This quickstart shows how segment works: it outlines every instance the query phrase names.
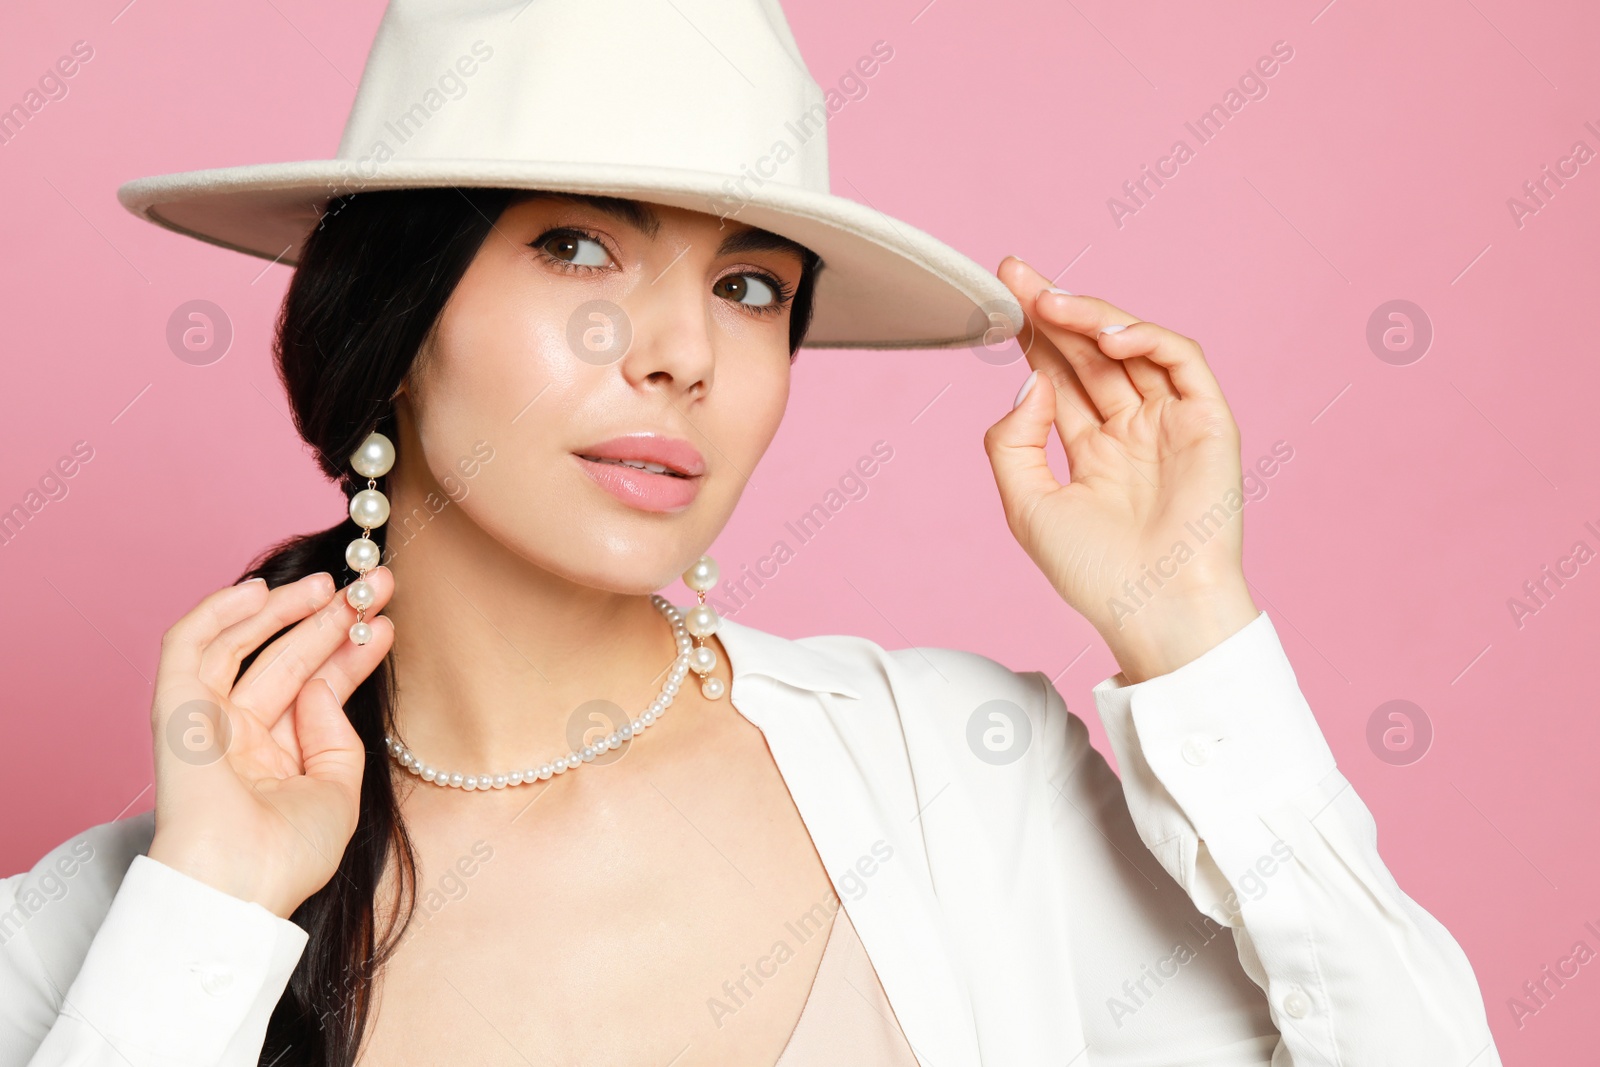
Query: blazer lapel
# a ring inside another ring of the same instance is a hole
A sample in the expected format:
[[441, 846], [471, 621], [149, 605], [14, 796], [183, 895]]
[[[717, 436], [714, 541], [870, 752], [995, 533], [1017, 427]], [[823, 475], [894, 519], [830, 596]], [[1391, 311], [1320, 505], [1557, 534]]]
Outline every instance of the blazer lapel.
[[[794, 642], [725, 620], [717, 633], [732, 662], [733, 680], [729, 697], [735, 709], [762, 731], [776, 764], [880, 980], [907, 1040], [923, 1067], [950, 1067], [981, 1064], [974, 1017], [927, 873], [928, 867], [912, 812], [886, 811], [881, 789], [876, 795], [862, 776], [873, 753], [850, 748], [835, 718], [851, 715], [851, 703], [863, 699], [819, 654]], [[886, 776], [907, 774], [902, 760], [881, 767]]]

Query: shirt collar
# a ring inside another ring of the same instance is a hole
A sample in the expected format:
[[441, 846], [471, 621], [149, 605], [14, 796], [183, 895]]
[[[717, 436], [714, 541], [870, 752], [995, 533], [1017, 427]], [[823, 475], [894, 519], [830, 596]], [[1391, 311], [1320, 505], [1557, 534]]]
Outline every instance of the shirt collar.
[[845, 680], [845, 668], [837, 660], [797, 640], [786, 638], [742, 624], [723, 615], [716, 633], [728, 653], [735, 679], [748, 675], [766, 676], [794, 687], [814, 692], [828, 692], [861, 700], [861, 694]]

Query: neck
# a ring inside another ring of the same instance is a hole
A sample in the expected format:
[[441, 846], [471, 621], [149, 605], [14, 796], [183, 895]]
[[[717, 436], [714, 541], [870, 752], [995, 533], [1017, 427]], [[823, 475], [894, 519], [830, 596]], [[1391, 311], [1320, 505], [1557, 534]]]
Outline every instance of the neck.
[[[430, 764], [464, 773], [501, 772], [547, 761], [574, 748], [568, 725], [583, 704], [608, 700], [630, 716], [638, 715], [658, 693], [677, 651], [669, 624], [646, 595], [617, 593], [575, 583], [529, 563], [479, 528], [452, 501], [435, 514], [425, 507], [415, 510], [397, 498], [392, 523], [407, 515], [430, 515], [424, 525], [389, 529], [385, 564], [395, 575], [395, 593], [384, 611], [395, 624], [395, 720], [403, 742]], [[583, 715], [582, 730], [600, 724]]]

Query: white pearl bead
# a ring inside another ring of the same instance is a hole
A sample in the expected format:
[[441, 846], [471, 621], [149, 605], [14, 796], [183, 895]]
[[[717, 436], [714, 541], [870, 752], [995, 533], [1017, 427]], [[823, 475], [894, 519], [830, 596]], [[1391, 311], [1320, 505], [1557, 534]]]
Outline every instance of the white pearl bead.
[[380, 477], [385, 474], [392, 468], [396, 455], [394, 446], [390, 439], [380, 433], [374, 432], [369, 435], [358, 449], [350, 458], [351, 466], [362, 476], [370, 478]]
[[381, 491], [374, 489], [363, 489], [352, 496], [350, 503], [350, 516], [357, 525], [367, 529], [381, 526], [386, 522], [390, 514], [390, 505], [388, 499]]
[[[613, 732], [578, 751], [572, 751], [551, 763], [502, 774], [463, 775], [443, 771], [428, 765], [392, 737], [384, 736], [385, 746], [393, 758], [412, 773], [443, 788], [453, 787], [468, 791], [482, 791], [542, 781], [593, 761], [602, 753], [619, 748], [658, 720], [673, 702], [693, 661], [695, 648], [682, 623], [674, 623], [674, 636], [685, 649], [675, 658], [669, 679], [659, 694], [637, 718], [626, 720]], [[703, 693], [714, 699], [725, 691], [725, 684], [715, 678], [700, 678]], [[347, 598], [364, 599], [364, 594], [356, 587], [365, 584], [359, 579], [346, 589]], [[653, 596], [652, 601], [664, 615], [672, 608], [664, 598]], [[347, 557], [355, 554], [353, 547], [347, 547]], [[709, 650], [712, 664], [716, 655]], [[349, 590], [356, 590], [354, 598]]]
[[690, 610], [686, 618], [685, 627], [690, 634], [696, 637], [707, 637], [716, 632], [720, 619], [715, 610], [708, 605], [696, 605]]
[[376, 598], [376, 588], [363, 579], [358, 579], [345, 588], [346, 598], [351, 607], [359, 609], [371, 607]]
[[372, 626], [363, 621], [353, 623], [348, 632], [350, 640], [357, 645], [364, 645], [370, 642], [373, 636]]
[[708, 555], [703, 555], [682, 575], [685, 585], [697, 592], [706, 592], [717, 584], [720, 572], [717, 563]]
[[381, 551], [376, 543], [369, 538], [361, 537], [351, 541], [346, 550], [345, 559], [351, 570], [360, 573], [373, 569], [380, 563]]
[[697, 674], [704, 674], [714, 670], [717, 665], [718, 659], [715, 651], [709, 646], [702, 645], [696, 648], [691, 655], [690, 666]]

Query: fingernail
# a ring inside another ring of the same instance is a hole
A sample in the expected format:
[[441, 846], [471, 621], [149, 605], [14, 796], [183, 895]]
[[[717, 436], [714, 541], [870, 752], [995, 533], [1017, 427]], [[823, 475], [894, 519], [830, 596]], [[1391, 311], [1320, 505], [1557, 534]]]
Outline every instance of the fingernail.
[[1035, 368], [1027, 377], [1023, 383], [1017, 394], [1013, 404], [1013, 410], [1019, 407], [1026, 398], [1038, 376], [1038, 372]]
[[246, 586], [252, 583], [265, 583], [265, 579], [263, 577], [257, 576], [238, 583], [240, 587]]
[[1097, 336], [1102, 336], [1106, 334], [1121, 332], [1126, 328], [1126, 324], [1118, 324], [1105, 327], [1099, 330]]
[[1072, 293], [1064, 289], [1051, 286], [1044, 291], [1064, 295], [1075, 295]]

